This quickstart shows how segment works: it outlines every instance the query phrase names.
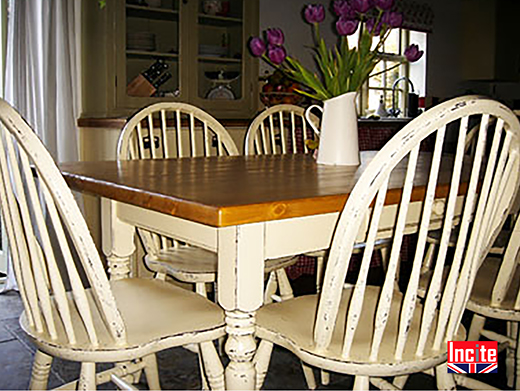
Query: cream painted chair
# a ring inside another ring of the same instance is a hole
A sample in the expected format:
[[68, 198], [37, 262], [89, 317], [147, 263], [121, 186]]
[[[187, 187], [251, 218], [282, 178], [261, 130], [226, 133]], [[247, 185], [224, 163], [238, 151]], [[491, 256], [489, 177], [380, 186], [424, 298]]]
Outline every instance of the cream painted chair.
[[[447, 373], [447, 340], [465, 340], [465, 331], [460, 322], [475, 276], [476, 268], [485, 257], [508, 214], [516, 191], [520, 184], [520, 124], [512, 112], [500, 103], [481, 97], [470, 96], [454, 99], [429, 110], [408, 124], [389, 141], [363, 173], [349, 197], [337, 224], [328, 260], [321, 295], [304, 296], [260, 308], [256, 317], [256, 335], [261, 341], [254, 360], [257, 373], [257, 387], [261, 386], [265, 377], [273, 344], [289, 349], [308, 365], [355, 376], [354, 389], [368, 389], [370, 383], [384, 389], [403, 388], [409, 374], [420, 372], [436, 374], [438, 388], [451, 389], [455, 385], [452, 376]], [[377, 233], [386, 227], [394, 227], [391, 233], [392, 243], [385, 279], [381, 287], [367, 285], [367, 277]], [[433, 263], [433, 271], [424, 300], [418, 300], [418, 288], [428, 231], [434, 223], [442, 226], [441, 245]], [[418, 239], [408, 278], [397, 290], [395, 282], [403, 236], [408, 233], [404, 227], [417, 227]], [[479, 134], [475, 153], [469, 162], [464, 152], [464, 142], [470, 115], [486, 124], [494, 117], [498, 119], [487, 150], [485, 131]], [[353, 248], [357, 241], [366, 241], [361, 268], [353, 284], [345, 284]], [[447, 244], [456, 215], [461, 217], [459, 236], [453, 259], [447, 260]], [[455, 155], [450, 158], [442, 154], [444, 141], [454, 126], [461, 131], [454, 134], [457, 143]], [[420, 151], [420, 143], [431, 135], [435, 138], [435, 149], [430, 158]], [[396, 169], [406, 174], [404, 181], [396, 184], [391, 175]], [[399, 200], [398, 208], [383, 208], [388, 196]], [[450, 273], [444, 285], [440, 282], [446, 263], [451, 263]], [[428, 176], [416, 176], [417, 163], [430, 170]], [[440, 214], [435, 211], [434, 205], [439, 202], [446, 203]], [[401, 191], [392, 190], [393, 186], [403, 186]]]
[[[1, 212], [5, 223], [15, 274], [24, 308], [20, 321], [21, 326], [38, 349], [35, 355], [30, 385], [31, 389], [46, 389], [53, 357], [82, 363], [79, 380], [65, 386], [69, 389], [95, 389], [96, 385], [110, 381], [113, 374], [129, 381], [134, 373], [144, 370], [150, 389], [160, 389], [160, 384], [155, 353], [168, 348], [196, 343], [201, 350], [206, 376], [214, 389], [224, 389], [223, 368], [212, 341], [225, 335], [224, 314], [220, 307], [201, 296], [160, 280], [132, 278], [109, 282], [100, 258], [83, 217], [68, 187], [50, 155], [36, 135], [18, 113], [4, 101], [0, 99], [0, 196]], [[114, 368], [96, 374], [96, 363], [114, 363]]]
[[[499, 351], [507, 348], [506, 365], [507, 382], [509, 387], [519, 390], [520, 384], [520, 349], [518, 349], [518, 334], [520, 318], [520, 270], [519, 266], [520, 258], [519, 254], [520, 244], [520, 219], [516, 219], [515, 228], [509, 233], [509, 238], [504, 255], [489, 254], [480, 267], [476, 276], [474, 285], [466, 307], [470, 311], [474, 313], [468, 335], [468, 341], [478, 341], [481, 337], [500, 342]], [[478, 389], [494, 389], [493, 387], [466, 375], [455, 375], [457, 384], [467, 388]], [[485, 328], [486, 321], [494, 319], [507, 322], [507, 335], [500, 334], [493, 330]]]
[[[118, 142], [117, 155], [119, 160], [154, 159], [184, 157], [238, 155], [238, 149], [226, 129], [213, 117], [201, 109], [185, 103], [165, 102], [151, 105], [144, 108], [131, 117], [123, 129]], [[217, 257], [216, 253], [183, 244], [159, 234], [142, 229], [138, 230], [146, 252], [145, 261], [148, 268], [156, 273], [156, 277], [162, 279], [169, 275], [181, 281], [195, 284], [197, 293], [206, 296], [206, 283], [216, 283]], [[291, 258], [266, 261], [265, 272], [271, 274], [279, 270], [285, 275], [283, 268], [294, 262]], [[292, 297], [292, 291], [287, 277], [281, 277], [278, 287], [282, 299]]]

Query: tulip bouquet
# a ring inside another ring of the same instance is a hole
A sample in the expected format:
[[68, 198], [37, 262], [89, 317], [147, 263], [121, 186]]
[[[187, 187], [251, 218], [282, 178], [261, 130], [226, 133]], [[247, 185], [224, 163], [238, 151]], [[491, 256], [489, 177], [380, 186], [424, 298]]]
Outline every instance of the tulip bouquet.
[[[261, 37], [254, 37], [250, 39], [249, 44], [250, 51], [254, 56], [261, 57], [267, 62], [284, 73], [290, 78], [308, 88], [308, 91], [296, 90], [301, 94], [322, 101], [338, 96], [344, 93], [358, 91], [371, 74], [377, 64], [381, 60], [380, 51], [393, 28], [400, 28], [403, 22], [403, 15], [393, 10], [395, 0], [335, 0], [332, 9], [337, 18], [335, 25], [336, 31], [339, 36], [339, 43], [331, 49], [327, 47], [319, 32], [319, 25], [325, 20], [325, 10], [323, 5], [307, 5], [304, 9], [304, 18], [312, 27], [314, 35], [314, 57], [318, 67], [319, 73], [314, 73], [305, 68], [298, 60], [287, 55], [284, 45], [284, 35], [282, 29], [273, 28], [265, 30], [265, 40]], [[417, 61], [423, 53], [416, 44], [412, 44], [404, 52], [407, 62]], [[357, 47], [349, 47], [348, 36], [355, 34], [359, 29]], [[378, 42], [373, 43], [374, 37], [379, 37]]]

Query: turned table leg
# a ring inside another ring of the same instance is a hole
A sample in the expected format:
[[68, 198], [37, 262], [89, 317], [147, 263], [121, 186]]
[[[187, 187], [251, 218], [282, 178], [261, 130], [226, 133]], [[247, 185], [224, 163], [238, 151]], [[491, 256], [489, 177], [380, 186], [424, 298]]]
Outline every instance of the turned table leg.
[[220, 228], [218, 234], [218, 292], [219, 304], [226, 310], [226, 330], [228, 334], [228, 339], [224, 349], [231, 360], [225, 371], [226, 390], [251, 390], [255, 389], [256, 373], [252, 360], [256, 350], [256, 343], [254, 338], [255, 324], [255, 312], [262, 305], [263, 297], [264, 257], [264, 224], [258, 223], [240, 226]]

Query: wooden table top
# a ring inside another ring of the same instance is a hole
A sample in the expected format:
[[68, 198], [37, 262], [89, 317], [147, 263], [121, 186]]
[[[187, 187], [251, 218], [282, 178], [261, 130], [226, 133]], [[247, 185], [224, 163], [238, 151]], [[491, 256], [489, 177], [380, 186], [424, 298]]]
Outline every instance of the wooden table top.
[[[62, 164], [60, 168], [71, 189], [112, 199], [217, 227], [328, 213], [341, 211], [353, 187], [361, 174], [375, 155], [375, 151], [361, 152], [362, 164], [358, 167], [332, 166], [318, 165], [311, 156], [302, 154], [290, 155], [245, 156], [122, 161], [79, 162]], [[421, 153], [418, 165], [418, 174], [412, 198], [416, 200], [422, 200], [431, 158], [430, 153]], [[406, 167], [402, 165], [391, 178], [386, 203], [397, 203], [399, 199]]]

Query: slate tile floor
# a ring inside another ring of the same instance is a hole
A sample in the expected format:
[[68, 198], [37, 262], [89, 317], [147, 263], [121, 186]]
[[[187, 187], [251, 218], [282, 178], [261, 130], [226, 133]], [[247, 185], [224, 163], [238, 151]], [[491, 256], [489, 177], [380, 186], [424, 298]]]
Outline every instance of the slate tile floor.
[[[10, 292], [0, 295], [0, 390], [24, 390], [28, 388], [33, 357], [35, 349], [31, 343], [27, 340], [18, 323], [18, 318], [22, 310], [22, 305], [18, 293]], [[200, 389], [201, 385], [198, 368], [197, 358], [194, 354], [181, 348], [175, 348], [159, 353], [158, 358], [162, 389]], [[306, 387], [299, 361], [291, 353], [280, 348], [275, 348], [264, 388], [278, 390], [305, 389]], [[56, 359], [53, 364], [49, 381], [49, 389], [76, 379], [79, 373], [79, 364]], [[352, 377], [336, 374], [331, 374], [331, 383], [327, 386], [320, 385], [318, 389], [343, 390], [352, 389]], [[431, 377], [421, 374], [411, 376], [406, 386], [407, 389], [435, 389], [435, 383]], [[499, 375], [487, 375], [482, 379], [502, 389], [505, 389], [504, 358], [502, 353], [499, 362]], [[300, 294], [309, 290], [314, 284], [314, 280], [302, 278], [294, 284], [295, 294]], [[113, 384], [109, 383], [99, 387], [101, 389], [116, 389]], [[141, 389], [147, 389], [144, 377], [137, 386]], [[320, 375], [316, 370], [316, 379]]]

